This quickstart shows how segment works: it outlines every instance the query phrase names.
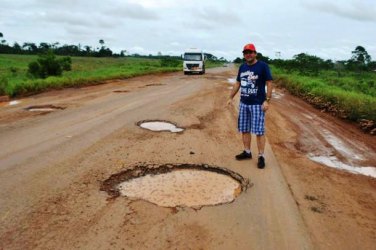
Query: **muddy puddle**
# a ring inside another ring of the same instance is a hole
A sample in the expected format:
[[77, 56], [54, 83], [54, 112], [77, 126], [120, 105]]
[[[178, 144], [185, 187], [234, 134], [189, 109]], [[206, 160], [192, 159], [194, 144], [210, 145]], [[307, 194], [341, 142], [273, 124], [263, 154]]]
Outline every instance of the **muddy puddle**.
[[236, 78], [228, 78], [227, 81], [229, 84], [235, 84], [236, 82]]
[[[273, 91], [272, 94], [272, 98], [279, 99], [280, 99], [285, 95], [282, 93], [278, 93], [280, 92]], [[267, 88], [266, 89], [267, 91]]]
[[119, 187], [121, 195], [131, 198], [142, 199], [164, 207], [171, 207], [182, 206], [193, 207], [207, 205], [213, 205], [232, 202], [241, 192], [240, 183], [230, 177], [221, 174], [200, 170], [176, 170], [168, 173], [155, 175], [149, 175], [121, 183]]
[[230, 170], [214, 166], [185, 164], [175, 165], [166, 164], [159, 166], [139, 166], [116, 175], [114, 175], [104, 182], [101, 189], [115, 196], [124, 196], [131, 199], [141, 199], [163, 207], [189, 207], [198, 208], [204, 206], [211, 206], [233, 202], [239, 195], [249, 187], [249, 180]]
[[10, 106], [17, 105], [21, 103], [21, 101], [13, 100], [15, 101], [10, 101], [8, 105]]
[[164, 131], [168, 131], [174, 133], [178, 133], [184, 131], [184, 129], [182, 128], [177, 127], [177, 125], [167, 121], [141, 121], [136, 124], [142, 128], [147, 129], [153, 131], [159, 132]]
[[[326, 129], [321, 129], [321, 132], [326, 141], [330, 146], [326, 148], [327, 153], [321, 152], [311, 153], [307, 156], [312, 160], [330, 167], [350, 172], [355, 174], [359, 174], [369, 176], [376, 178], [376, 166], [363, 166], [359, 164], [365, 159], [362, 153], [370, 150], [358, 144], [353, 144], [353, 142], [343, 139]], [[305, 115], [308, 119], [312, 120], [313, 116]]]
[[308, 155], [309, 158], [314, 161], [325, 165], [329, 167], [330, 167], [350, 172], [355, 174], [359, 174], [369, 176], [375, 178], [376, 178], [376, 167], [366, 166], [367, 167], [361, 166], [356, 166], [348, 164], [346, 164], [340, 161], [337, 157], [333, 156], [322, 156]]

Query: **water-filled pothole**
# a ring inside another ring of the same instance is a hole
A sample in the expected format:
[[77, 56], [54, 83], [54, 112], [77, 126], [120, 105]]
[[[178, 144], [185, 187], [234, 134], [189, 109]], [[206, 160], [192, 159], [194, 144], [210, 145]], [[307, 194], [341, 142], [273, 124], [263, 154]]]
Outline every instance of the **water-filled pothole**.
[[102, 183], [101, 190], [108, 192], [111, 196], [116, 197], [120, 195], [125, 196], [131, 199], [142, 199], [163, 207], [189, 207], [198, 208], [204, 206], [212, 206], [231, 202], [250, 186], [249, 180], [244, 178], [240, 175], [228, 169], [215, 166], [192, 164], [165, 164], [163, 165], [139, 165], [114, 175]]
[[11, 106], [16, 105], [21, 103], [21, 101], [15, 100], [14, 101], [10, 101], [8, 105]]
[[161, 132], [162, 131], [169, 131], [175, 133], [181, 132], [185, 130], [182, 128], [177, 127], [177, 125], [168, 121], [149, 120], [144, 120], [146, 121], [141, 121], [136, 124], [142, 128], [147, 129], [153, 131]]
[[227, 81], [229, 84], [235, 84], [236, 82], [236, 78], [228, 78]]
[[33, 112], [49, 112], [57, 110], [62, 110], [66, 108], [64, 107], [62, 107], [48, 104], [46, 105], [40, 105], [30, 106], [26, 108], [25, 109], [25, 110]]

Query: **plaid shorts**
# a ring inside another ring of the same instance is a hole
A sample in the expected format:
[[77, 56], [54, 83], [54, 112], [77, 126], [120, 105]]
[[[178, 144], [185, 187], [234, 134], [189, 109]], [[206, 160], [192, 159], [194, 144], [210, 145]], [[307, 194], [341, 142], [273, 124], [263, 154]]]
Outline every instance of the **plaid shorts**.
[[239, 107], [238, 128], [239, 132], [246, 133], [246, 132], [258, 135], [264, 135], [265, 131], [264, 125], [265, 123], [265, 113], [262, 109], [262, 105], [248, 105], [241, 103], [240, 103]]

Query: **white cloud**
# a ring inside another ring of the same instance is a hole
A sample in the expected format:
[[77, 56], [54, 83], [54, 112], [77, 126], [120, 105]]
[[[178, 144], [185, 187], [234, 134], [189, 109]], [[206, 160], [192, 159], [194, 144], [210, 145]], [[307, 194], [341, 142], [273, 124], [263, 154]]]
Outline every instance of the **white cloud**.
[[376, 22], [376, 10], [375, 3], [370, 1], [356, 1], [354, 0], [345, 2], [341, 1], [337, 2], [319, 1], [314, 1], [311, 0], [302, 2], [302, 5], [309, 9], [314, 9], [323, 12], [339, 16], [339, 17], [351, 19], [361, 21], [367, 21]]
[[118, 17], [128, 18], [142, 20], [154, 20], [158, 19], [158, 17], [157, 12], [144, 7], [142, 5], [135, 3], [123, 3], [118, 6], [114, 6], [110, 9], [106, 11], [105, 10], [105, 14], [110, 15], [114, 15]]
[[136, 3], [142, 5], [143, 7], [150, 8], [158, 9], [165, 8], [163, 9], [169, 8], [184, 7], [182, 6], [187, 7], [187, 5], [197, 5], [201, 2], [202, 4], [202, 1], [198, 0], [192, 0], [188, 1], [184, 0], [157, 0], [159, 1], [153, 0], [128, 0], [129, 3]]
[[376, 3], [371, 0], [341, 0], [325, 3], [321, 0], [292, 0], [288, 2], [275, 0], [264, 1], [260, 0], [239, 0], [235, 2], [227, 0], [158, 0], [114, 0], [100, 1], [78, 0], [1, 0], [0, 17], [0, 30], [9, 44], [29, 42], [55, 42], [98, 46], [98, 39], [104, 39], [107, 46], [117, 52], [124, 49], [131, 53], [148, 54], [156, 54], [159, 50], [163, 53], [180, 55], [187, 47], [198, 47], [216, 56], [231, 59], [241, 56], [241, 50], [246, 43], [254, 43], [259, 51], [265, 55], [275, 58], [275, 52], [280, 51], [283, 58], [289, 58], [298, 53], [305, 52], [327, 58], [340, 59], [347, 59], [351, 57], [351, 51], [358, 45], [365, 47], [371, 56], [376, 60], [376, 50], [374, 43], [376, 36], [374, 29], [376, 15], [375, 10]]
[[232, 11], [229, 9], [222, 9], [211, 6], [207, 6], [205, 7], [196, 9], [192, 9], [192, 13], [193, 19], [198, 18], [201, 22], [213, 24], [211, 25], [216, 26], [224, 26], [222, 25], [229, 26], [239, 24], [240, 20], [240, 17], [235, 13], [237, 12]]

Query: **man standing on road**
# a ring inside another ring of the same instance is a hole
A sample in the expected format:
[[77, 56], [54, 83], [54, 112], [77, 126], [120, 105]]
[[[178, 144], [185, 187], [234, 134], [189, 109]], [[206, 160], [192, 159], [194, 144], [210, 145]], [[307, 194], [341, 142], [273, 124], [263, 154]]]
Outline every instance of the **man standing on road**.
[[[243, 53], [245, 61], [239, 68], [236, 84], [234, 86], [227, 104], [231, 104], [233, 98], [240, 88], [240, 101], [238, 123], [238, 129], [242, 134], [242, 138], [244, 147], [244, 151], [235, 157], [238, 160], [252, 159], [251, 146], [251, 134], [256, 134], [257, 140], [258, 154], [259, 152], [257, 166], [261, 169], [265, 167], [265, 159], [264, 155], [265, 141], [265, 112], [269, 109], [269, 104], [272, 94], [272, 78], [270, 70], [268, 66], [265, 62], [256, 60], [257, 53], [254, 44], [248, 44], [244, 46]], [[267, 86], [267, 92], [266, 94], [265, 86]]]

